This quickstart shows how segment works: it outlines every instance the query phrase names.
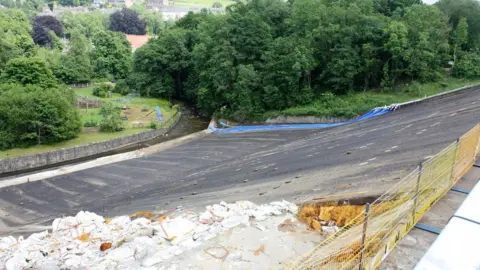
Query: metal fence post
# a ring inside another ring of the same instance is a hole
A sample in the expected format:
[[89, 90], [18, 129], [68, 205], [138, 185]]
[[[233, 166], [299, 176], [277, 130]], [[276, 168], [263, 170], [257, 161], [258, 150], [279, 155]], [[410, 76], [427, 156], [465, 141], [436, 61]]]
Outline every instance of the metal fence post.
[[453, 158], [452, 169], [451, 168], [450, 186], [451, 188], [454, 184], [455, 180], [455, 176], [454, 174], [457, 161], [458, 149], [459, 151], [460, 143], [460, 138], [457, 138], [456, 143], [455, 153]]
[[365, 247], [366, 235], [368, 220], [370, 205], [368, 202], [366, 205], [365, 211], [365, 215], [363, 227], [362, 242], [360, 253], [360, 259], [359, 270], [362, 270], [363, 268], [363, 255]]
[[413, 211], [413, 223], [412, 228], [415, 224], [416, 211], [418, 200], [419, 195], [420, 197], [419, 190], [419, 186], [422, 174], [423, 168], [423, 164], [424, 163], [420, 162], [419, 167], [419, 172], [418, 174], [416, 187], [414, 203]]

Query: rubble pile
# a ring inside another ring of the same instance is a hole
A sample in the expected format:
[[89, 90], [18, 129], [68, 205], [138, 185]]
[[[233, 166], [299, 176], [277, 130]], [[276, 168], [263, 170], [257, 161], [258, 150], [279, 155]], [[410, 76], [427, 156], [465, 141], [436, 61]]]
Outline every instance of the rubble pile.
[[191, 211], [183, 211], [178, 209], [166, 215], [157, 215], [147, 212], [138, 212], [131, 216], [121, 216], [111, 219], [100, 216], [94, 213], [81, 211], [75, 216], [58, 218], [53, 221], [51, 232], [47, 231], [32, 234], [26, 240], [21, 236], [17, 239], [12, 236], [0, 238], [0, 268], [9, 270], [30, 268], [35, 269], [156, 269], [160, 263], [184, 252], [199, 246], [204, 242], [235, 227], [242, 226], [257, 226], [257, 221], [265, 220], [270, 216], [276, 216], [288, 213], [296, 214], [298, 208], [295, 204], [285, 201], [261, 205], [256, 205], [248, 201], [241, 201], [230, 204], [224, 202], [206, 207], [206, 211], [199, 215]]

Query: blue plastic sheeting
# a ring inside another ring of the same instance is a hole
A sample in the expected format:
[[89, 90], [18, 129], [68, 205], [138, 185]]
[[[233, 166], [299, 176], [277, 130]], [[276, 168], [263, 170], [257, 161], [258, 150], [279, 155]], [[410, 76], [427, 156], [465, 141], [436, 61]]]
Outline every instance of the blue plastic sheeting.
[[466, 190], [456, 187], [452, 187], [451, 190], [454, 191], [459, 192], [464, 194], [468, 194], [466, 195], [470, 194], [470, 191]]
[[442, 230], [435, 227], [426, 224], [420, 223], [419, 223], [415, 225], [415, 228], [430, 232], [436, 234], [440, 234]]
[[318, 129], [334, 127], [357, 122], [379, 116], [380, 116], [388, 113], [392, 111], [388, 108], [376, 108], [359, 117], [345, 122], [336, 123], [328, 124], [293, 124], [271, 125], [262, 125], [240, 126], [236, 126], [224, 129], [219, 129], [215, 127], [211, 126], [208, 128], [217, 133], [237, 133], [257, 131], [281, 130], [296, 129]]
[[219, 121], [219, 124], [224, 128], [228, 128], [231, 127], [227, 124], [221, 121]]

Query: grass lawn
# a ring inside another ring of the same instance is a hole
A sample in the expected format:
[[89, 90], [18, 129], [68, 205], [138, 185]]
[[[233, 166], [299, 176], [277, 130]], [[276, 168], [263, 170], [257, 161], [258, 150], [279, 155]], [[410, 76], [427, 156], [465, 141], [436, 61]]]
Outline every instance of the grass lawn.
[[320, 95], [311, 103], [307, 105], [290, 108], [280, 111], [270, 111], [258, 116], [259, 120], [265, 120], [269, 118], [282, 115], [291, 116], [300, 116], [339, 117], [352, 118], [362, 114], [374, 108], [392, 104], [393, 103], [399, 103], [424, 97], [433, 95], [455, 89], [470, 84], [480, 83], [480, 80], [471, 80], [450, 78], [443, 81], [434, 83], [422, 84], [415, 83], [401, 87], [399, 89], [386, 92], [375, 91], [359, 92], [341, 96], [337, 95], [327, 94]]
[[[152, 121], [156, 121], [156, 115], [154, 111], [154, 106], [159, 106], [160, 109], [163, 115], [163, 119], [167, 120], [175, 113], [174, 109], [170, 108], [170, 102], [166, 100], [154, 98], [137, 97], [129, 98], [116, 93], [112, 93], [112, 97], [106, 98], [100, 98], [93, 95], [92, 92], [94, 87], [88, 87], [84, 88], [79, 88], [73, 89], [78, 96], [85, 96], [92, 99], [98, 99], [107, 102], [111, 102], [121, 107], [125, 106], [128, 108], [120, 112], [122, 116], [127, 116], [128, 118], [125, 128], [131, 128], [133, 122], [142, 122], [147, 127]], [[99, 114], [100, 110], [99, 108], [79, 108], [78, 110], [81, 116], [83, 123], [87, 121], [93, 121], [100, 122], [102, 118]], [[142, 109], [148, 109], [148, 111], [142, 111]]]
[[53, 144], [32, 146], [27, 148], [15, 148], [4, 151], [0, 151], [0, 159], [11, 158], [19, 156], [39, 153], [44, 152], [51, 151], [63, 148], [67, 148], [76, 146], [81, 145], [113, 139], [124, 136], [130, 135], [141, 132], [149, 130], [148, 128], [138, 128], [136, 129], [127, 129], [123, 131], [119, 132], [110, 133], [94, 132], [81, 132], [77, 138], [70, 140]]
[[215, 2], [219, 2], [223, 7], [224, 8], [234, 3], [234, 1], [224, 0], [175, 0], [174, 2], [173, 0], [173, 5], [179, 6], [194, 7], [212, 7], [212, 6]]

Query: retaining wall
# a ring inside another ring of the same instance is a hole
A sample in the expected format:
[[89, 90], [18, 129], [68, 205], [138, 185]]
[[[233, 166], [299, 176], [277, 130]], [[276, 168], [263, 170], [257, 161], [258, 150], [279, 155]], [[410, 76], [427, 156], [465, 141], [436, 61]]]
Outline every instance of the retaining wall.
[[168, 127], [156, 129], [110, 140], [104, 141], [68, 148], [45, 152], [8, 159], [0, 160], [0, 174], [34, 168], [45, 166], [86, 157], [99, 154], [137, 143], [149, 140], [162, 135], [168, 132], [176, 125], [182, 115], [178, 113], [166, 122], [174, 121]]

